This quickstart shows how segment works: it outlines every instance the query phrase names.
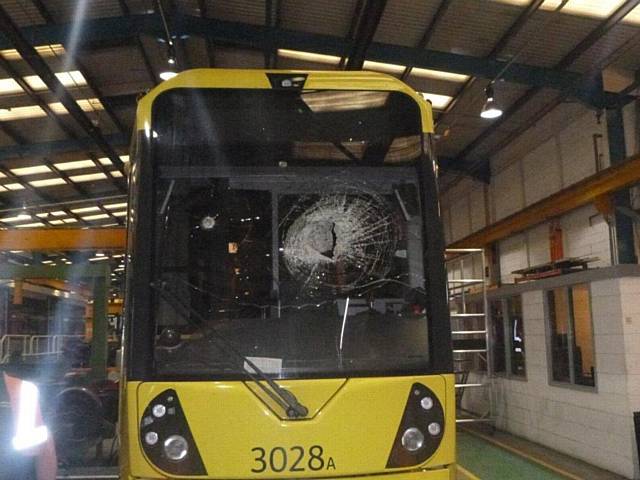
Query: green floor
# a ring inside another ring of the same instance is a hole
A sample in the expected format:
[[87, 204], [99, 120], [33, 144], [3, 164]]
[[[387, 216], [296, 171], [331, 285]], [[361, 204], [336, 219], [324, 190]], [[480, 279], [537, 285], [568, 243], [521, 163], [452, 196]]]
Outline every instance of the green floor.
[[564, 478], [542, 467], [527, 461], [522, 458], [497, 447], [471, 435], [458, 431], [458, 463], [467, 470], [483, 480], [503, 480], [516, 479], [555, 480]]

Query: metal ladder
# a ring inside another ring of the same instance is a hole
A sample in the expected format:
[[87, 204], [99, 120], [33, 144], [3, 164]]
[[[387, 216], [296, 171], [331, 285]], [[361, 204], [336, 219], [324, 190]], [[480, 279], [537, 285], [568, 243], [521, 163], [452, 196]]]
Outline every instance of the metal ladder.
[[[486, 422], [493, 422], [495, 398], [489, 329], [487, 315], [488, 308], [485, 276], [486, 266], [484, 250], [480, 248], [446, 249], [446, 264], [448, 280], [448, 292], [453, 344], [453, 359], [456, 394], [457, 423]], [[474, 412], [463, 407], [463, 399], [468, 389], [485, 389], [488, 408], [483, 412]], [[471, 374], [480, 380], [469, 381]]]

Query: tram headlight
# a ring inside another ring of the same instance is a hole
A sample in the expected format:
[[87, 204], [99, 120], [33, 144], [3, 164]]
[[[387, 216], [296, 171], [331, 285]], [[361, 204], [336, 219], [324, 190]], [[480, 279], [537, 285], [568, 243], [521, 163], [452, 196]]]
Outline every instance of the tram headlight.
[[440, 424], [436, 422], [433, 422], [428, 425], [428, 432], [433, 436], [438, 436], [441, 432], [441, 428]]
[[185, 438], [179, 435], [172, 435], [166, 439], [163, 444], [164, 452], [168, 459], [175, 461], [181, 461], [187, 456], [188, 452], [188, 443]]
[[425, 438], [423, 433], [418, 429], [413, 427], [406, 430], [402, 436], [401, 441], [403, 447], [410, 452], [415, 452], [423, 447]]
[[386, 468], [396, 468], [416, 466], [422, 464], [435, 454], [445, 437], [445, 416], [444, 407], [440, 399], [433, 390], [422, 383], [417, 382], [412, 384], [409, 390], [403, 414], [400, 420], [387, 462]]

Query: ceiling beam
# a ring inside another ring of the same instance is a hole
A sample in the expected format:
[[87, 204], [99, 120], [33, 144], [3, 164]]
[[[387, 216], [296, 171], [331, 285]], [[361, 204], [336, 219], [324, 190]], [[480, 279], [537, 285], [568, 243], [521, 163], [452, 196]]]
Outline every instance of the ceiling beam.
[[[265, 25], [270, 31], [278, 27], [280, 22], [280, 12], [281, 4], [280, 0], [265, 0]], [[276, 68], [277, 58], [277, 50], [269, 43], [264, 43], [264, 64], [265, 68], [270, 69]], [[210, 43], [210, 39], [206, 40]]]
[[98, 127], [94, 125], [69, 92], [62, 84], [46, 63], [26, 39], [5, 10], [0, 5], [0, 29], [5, 37], [11, 41], [12, 47], [16, 49], [23, 59], [43, 81], [79, 125], [83, 128], [96, 144], [110, 159], [116, 168], [124, 174], [124, 165], [115, 151], [104, 138]]
[[[561, 71], [571, 66], [580, 56], [591, 48], [632, 10], [640, 4], [640, 0], [627, 0], [606, 19], [602, 21], [599, 25], [580, 42], [554, 66], [554, 71]], [[477, 147], [502, 126], [508, 123], [513, 115], [520, 111], [532, 98], [542, 90], [543, 86], [534, 86], [528, 90], [512, 104], [511, 104], [500, 118], [496, 120], [460, 152], [458, 156], [459, 161], [465, 161], [473, 152]], [[481, 159], [474, 159], [469, 166], [471, 170], [486, 161], [486, 157]], [[613, 105], [618, 102], [614, 102], [610, 104], [601, 105], [600, 108]], [[592, 84], [595, 77], [592, 75], [589, 80]], [[594, 82], [601, 86], [602, 82]]]
[[75, 251], [80, 250], [97, 250], [104, 249], [123, 250], [126, 245], [126, 228], [92, 228], [88, 229], [72, 228], [44, 228], [42, 229], [22, 229], [0, 230], [0, 250], [46, 251], [67, 250]]
[[[345, 41], [350, 44], [353, 42], [355, 36], [361, 19], [363, 15], [363, 10], [364, 0], [357, 0], [352, 15], [351, 20], [348, 31], [346, 36]], [[347, 60], [346, 56], [342, 55], [338, 67], [340, 70], [344, 69], [345, 64]]]
[[[206, 38], [204, 39], [208, 60], [208, 67], [214, 67], [216, 62], [215, 61], [215, 57], [214, 48], [213, 44], [210, 39]], [[208, 18], [208, 8], [206, 0], [198, 0], [198, 5], [199, 13], [201, 18]]]
[[362, 10], [362, 14], [352, 44], [345, 67], [346, 70], [361, 70], [367, 55], [368, 50], [372, 44], [374, 36], [381, 19], [388, 0], [367, 0]]
[[[210, 39], [213, 43], [262, 50], [266, 41], [275, 47], [339, 56], [349, 55], [354, 43], [340, 37], [288, 30], [277, 28], [269, 30], [262, 26], [224, 21], [217, 19], [176, 14], [171, 26], [175, 35], [196, 35]], [[382, 62], [409, 65], [419, 68], [439, 70], [491, 79], [496, 77], [508, 63], [503, 61], [441, 51], [372, 42], [366, 53], [367, 59]], [[594, 105], [600, 105], [617, 100], [619, 96], [595, 89], [579, 73], [516, 63], [512, 63], [500, 78], [510, 82], [565, 91], [574, 97]], [[163, 37], [161, 19], [156, 13], [122, 17], [87, 19], [78, 37], [79, 47], [85, 47], [103, 42], [126, 44], [136, 35], [145, 34]], [[22, 35], [35, 45], [65, 42], [72, 25], [30, 25], [22, 29]], [[7, 33], [3, 31], [0, 35], [0, 48], [14, 48], [7, 40]]]

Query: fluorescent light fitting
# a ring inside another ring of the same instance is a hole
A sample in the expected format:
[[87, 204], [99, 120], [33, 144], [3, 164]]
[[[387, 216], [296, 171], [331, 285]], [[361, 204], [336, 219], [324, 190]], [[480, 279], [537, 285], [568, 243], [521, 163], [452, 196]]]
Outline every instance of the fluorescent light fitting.
[[18, 183], [10, 183], [12, 184], [8, 184], [2, 185], [4, 188], [10, 191], [14, 191], [21, 190], [25, 188], [22, 184]]
[[116, 217], [123, 217], [127, 215], [127, 213], [126, 211], [123, 211], [119, 212], [112, 212], [112, 215]]

